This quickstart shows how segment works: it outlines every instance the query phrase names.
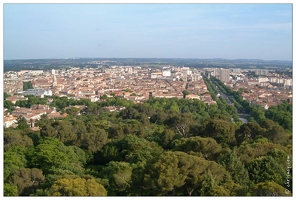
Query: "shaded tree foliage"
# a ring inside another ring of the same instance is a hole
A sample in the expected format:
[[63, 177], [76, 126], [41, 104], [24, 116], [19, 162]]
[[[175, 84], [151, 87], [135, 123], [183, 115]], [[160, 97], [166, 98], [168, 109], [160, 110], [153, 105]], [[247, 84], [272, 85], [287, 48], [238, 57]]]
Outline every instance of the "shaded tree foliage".
[[124, 161], [132, 163], [142, 162], [146, 162], [146, 160], [148, 160], [162, 153], [164, 151], [163, 150], [158, 144], [154, 142], [150, 142], [144, 138], [140, 138], [134, 135], [128, 135], [123, 138], [124, 139], [119, 140], [115, 140], [112, 142], [106, 144], [99, 153], [98, 155], [98, 159], [102, 162], [104, 163], [112, 161]]
[[261, 128], [259, 124], [255, 122], [248, 122], [247, 124], [243, 124], [240, 128], [235, 131], [235, 137], [238, 143], [239, 144], [240, 144], [245, 141], [250, 142], [251, 142], [257, 137], [263, 136], [265, 133], [265, 129]]
[[176, 151], [180, 151], [185, 152], [191, 155], [194, 155], [202, 157], [208, 160], [216, 160], [216, 159], [220, 154], [222, 150], [221, 146], [213, 139], [211, 138], [204, 138], [197, 136], [196, 137], [184, 138], [178, 139], [180, 140], [175, 140], [172, 145], [173, 147], [172, 149]]
[[31, 168], [22, 168], [17, 171], [14, 174], [11, 178], [10, 181], [12, 184], [17, 186], [18, 190], [18, 194], [26, 196], [30, 195], [34, 190], [34, 186], [38, 186], [39, 184], [45, 180], [45, 178], [41, 170], [40, 170], [36, 168], [29, 169]]
[[216, 140], [218, 143], [223, 144], [231, 144], [231, 145], [235, 144], [235, 127], [233, 124], [222, 119], [212, 118], [214, 119], [210, 119], [204, 123], [204, 125], [198, 134], [201, 136], [206, 137], [210, 137]]
[[132, 176], [132, 172], [133, 168], [132, 167], [129, 163], [125, 162], [116, 162], [112, 161], [107, 164], [107, 165], [100, 173], [102, 178], [106, 178], [108, 181], [108, 185], [107, 190], [109, 191], [109, 195], [112, 196], [119, 195], [117, 196], [125, 195], [127, 190], [130, 188]]
[[4, 149], [5, 151], [9, 149], [10, 147], [15, 146], [21, 146], [28, 147], [33, 146], [33, 142], [31, 138], [25, 134], [23, 133], [19, 130], [11, 129], [6, 129], [8, 130], [4, 131]]

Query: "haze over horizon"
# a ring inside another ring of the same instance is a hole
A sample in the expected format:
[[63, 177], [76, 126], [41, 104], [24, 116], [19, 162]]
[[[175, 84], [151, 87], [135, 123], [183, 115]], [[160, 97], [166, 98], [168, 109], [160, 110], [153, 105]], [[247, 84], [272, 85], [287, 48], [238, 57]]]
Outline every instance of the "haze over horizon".
[[232, 60], [237, 59], [285, 60], [292, 61], [292, 4], [4, 4], [4, 24], [3, 28], [4, 38], [4, 60], [29, 59], [44, 59], [55, 58], [59, 59], [74, 58], [183, 58], [212, 59], [219, 58]]
[[34, 58], [16, 59], [4, 59], [5, 61], [9, 61], [28, 60], [59, 60], [84, 59], [182, 59], [187, 60], [185, 59], [202, 60], [227, 60], [231, 61], [240, 60], [247, 60], [251, 61], [254, 60], [269, 61], [292, 62], [291, 60], [287, 60], [269, 59], [263, 59], [241, 58], [232, 59], [220, 58], [179, 58], [175, 57], [167, 58], [160, 58], [144, 57], [146, 58], [139, 57], [135, 58], [129, 57], [73, 57], [71, 58]]

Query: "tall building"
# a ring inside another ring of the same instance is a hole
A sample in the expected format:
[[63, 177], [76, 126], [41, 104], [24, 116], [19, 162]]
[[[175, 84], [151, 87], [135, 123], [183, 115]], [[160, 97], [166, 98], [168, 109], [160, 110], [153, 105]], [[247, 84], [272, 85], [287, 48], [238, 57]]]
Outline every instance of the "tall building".
[[228, 82], [230, 77], [229, 73], [229, 69], [224, 69], [222, 70], [221, 81], [224, 82]]
[[267, 76], [268, 74], [268, 70], [258, 69], [255, 70], [255, 75], [258, 75], [261, 76], [259, 75], [263, 76]]
[[183, 81], [187, 81], [187, 73], [188, 75], [187, 71], [188, 70], [183, 70]]
[[219, 68], [220, 69], [215, 69], [214, 72], [214, 76], [215, 76], [220, 80], [223, 82], [228, 82], [230, 77], [229, 69], [225, 69]]

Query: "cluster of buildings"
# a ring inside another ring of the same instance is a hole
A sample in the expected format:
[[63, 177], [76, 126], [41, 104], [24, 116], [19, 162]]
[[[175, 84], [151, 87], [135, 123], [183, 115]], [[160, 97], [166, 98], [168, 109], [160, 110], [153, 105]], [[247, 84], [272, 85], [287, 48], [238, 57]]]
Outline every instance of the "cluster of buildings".
[[48, 105], [33, 105], [29, 108], [18, 107], [10, 113], [4, 116], [3, 124], [5, 129], [11, 126], [17, 126], [17, 119], [19, 119], [19, 117], [23, 117], [27, 122], [33, 130], [35, 127], [34, 123], [38, 120], [40, 120], [42, 115], [47, 115], [48, 118], [63, 118], [67, 116], [67, 114], [66, 113], [62, 114], [58, 112], [57, 112], [55, 108]]
[[[145, 101], [151, 97], [178, 98], [183, 98], [183, 91], [188, 88], [193, 98], [203, 99], [207, 103], [213, 103], [202, 96], [207, 90], [199, 70], [191, 70], [187, 67], [165, 67], [162, 69], [155, 69], [125, 66], [112, 66], [108, 68], [84, 68], [86, 69], [75, 68], [60, 70], [53, 70], [29, 76], [24, 74], [33, 74], [28, 71], [20, 73], [12, 77], [7, 75], [4, 81], [4, 91], [10, 94], [14, 94], [46, 96], [56, 95], [57, 96], [65, 96], [77, 99], [84, 98], [89, 99], [93, 102], [99, 101], [100, 97], [104, 94], [108, 96], [116, 96], [137, 102]], [[34, 89], [23, 91], [21, 87], [23, 81], [31, 81]]]
[[[197, 99], [209, 104], [216, 103], [211, 97], [202, 77], [203, 74], [216, 77], [236, 91], [242, 90], [242, 97], [253, 105], [260, 105], [266, 109], [270, 106], [276, 105], [287, 99], [292, 100], [292, 77], [282, 77], [273, 71], [255, 69], [253, 70], [244, 70], [236, 68], [232, 69], [216, 69], [212, 68], [198, 69], [192, 69], [182, 66], [176, 67], [172, 66], [168, 66], [161, 68], [143, 68], [139, 66], [114, 66], [109, 67], [87, 68], [72, 68], [46, 71], [40, 70], [24, 70], [17, 72], [6, 72], [4, 75], [4, 91], [11, 96], [7, 99], [13, 103], [19, 100], [26, 100], [26, 95], [33, 95], [42, 97], [55, 95], [61, 97], [65, 96], [69, 98], [80, 99], [82, 98], [89, 99], [93, 102], [99, 101], [103, 95], [111, 96], [115, 96], [138, 102], [142, 102], [152, 97], [167, 98], [179, 98]], [[11, 113], [4, 116], [4, 126], [8, 127], [12, 125], [21, 114], [27, 121], [34, 121], [40, 119], [41, 115], [46, 114], [50, 117], [66, 117], [59, 113], [53, 108], [47, 105], [35, 105], [29, 109], [25, 108], [17, 108]], [[31, 81], [34, 88], [23, 91], [23, 82]], [[105, 110], [117, 111], [125, 108], [109, 107]], [[187, 96], [183, 95], [186, 90]]]
[[242, 96], [244, 100], [246, 100], [252, 105], [259, 105], [267, 109], [271, 106], [275, 106], [279, 104], [285, 100], [290, 100], [292, 103], [292, 94], [293, 84], [292, 77], [283, 77], [275, 72], [275, 70], [255, 69], [241, 70], [243, 69], [234, 68], [236, 69], [207, 69], [207, 71], [220, 80], [226, 85], [230, 86], [234, 91], [243, 90]]
[[[190, 93], [186, 98], [199, 99], [209, 104], [214, 103], [211, 97], [207, 92], [207, 88], [201, 76], [200, 71], [196, 70], [191, 71], [188, 67], [165, 67], [161, 69], [155, 69], [125, 66], [112, 66], [107, 68], [86, 68], [82, 69], [78, 68], [72, 68], [68, 69], [47, 71], [37, 70], [39, 72], [34, 72], [34, 70], [23, 70], [19, 72], [8, 72], [4, 74], [4, 92], [9, 93], [10, 97], [6, 99], [14, 103], [19, 100], [26, 100], [26, 95], [32, 95], [41, 97], [54, 95], [62, 97], [65, 96], [69, 98], [80, 99], [82, 98], [89, 99], [93, 102], [99, 101], [103, 95], [112, 96], [116, 96], [120, 98], [124, 98], [136, 102], [142, 102], [152, 97], [167, 98], [184, 98], [183, 91], [187, 89]], [[54, 108], [39, 105], [39, 107], [25, 108], [17, 108], [11, 113], [7, 114], [4, 118], [4, 127], [8, 127], [12, 125], [21, 114], [28, 122], [38, 120], [44, 113], [51, 117], [63, 117], [60, 113], [56, 112]], [[22, 84], [30, 80], [34, 89], [29, 89], [23, 92]], [[110, 107], [106, 107], [105, 110], [118, 111], [125, 108]], [[29, 124], [33, 128], [33, 124]]]

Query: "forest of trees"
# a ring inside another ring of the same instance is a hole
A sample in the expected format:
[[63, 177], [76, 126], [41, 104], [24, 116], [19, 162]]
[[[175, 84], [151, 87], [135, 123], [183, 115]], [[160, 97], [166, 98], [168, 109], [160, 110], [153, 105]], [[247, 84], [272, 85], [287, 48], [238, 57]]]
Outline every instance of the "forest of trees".
[[[292, 159], [292, 105], [288, 102], [284, 102], [276, 107], [272, 107], [267, 110], [256, 107], [251, 107], [251, 121], [245, 124], [238, 120], [234, 120], [237, 116], [236, 110], [222, 99], [218, 99], [219, 103], [208, 105], [198, 100], [178, 99], [152, 98], [142, 104], [138, 104], [115, 97], [110, 98], [103, 96], [100, 102], [91, 102], [85, 99], [77, 100], [61, 97], [53, 97], [52, 106], [56, 107], [58, 111], [70, 114], [65, 119], [49, 119], [45, 114], [35, 125], [40, 127], [40, 131], [32, 131], [20, 117], [18, 127], [4, 129], [4, 196], [11, 196], [292, 196], [292, 176], [287, 176], [287, 158]], [[46, 104], [46, 99], [30, 96], [27, 101], [19, 101], [15, 104], [22, 107], [28, 107], [37, 103]], [[104, 111], [103, 107], [112, 105], [123, 106], [127, 108], [119, 112]], [[86, 105], [82, 110], [72, 107], [75, 105]]]

